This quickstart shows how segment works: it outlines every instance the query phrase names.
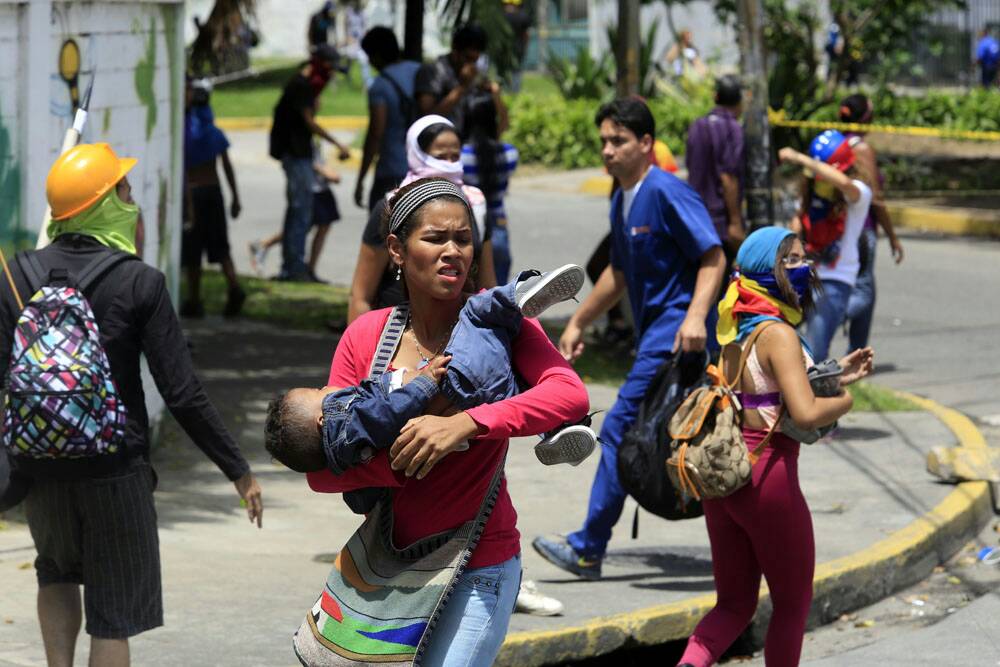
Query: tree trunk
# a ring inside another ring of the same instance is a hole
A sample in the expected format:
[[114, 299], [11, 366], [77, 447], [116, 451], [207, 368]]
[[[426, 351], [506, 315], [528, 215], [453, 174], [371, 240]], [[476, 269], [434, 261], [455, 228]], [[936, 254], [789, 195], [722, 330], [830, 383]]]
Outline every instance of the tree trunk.
[[763, 33], [763, 9], [761, 0], [738, 0], [739, 41], [741, 56], [741, 71], [744, 84], [749, 88], [751, 95], [745, 114], [745, 135], [747, 215], [751, 231], [773, 223], [772, 181], [770, 131], [767, 114], [768, 96], [766, 66]]
[[617, 70], [617, 93], [619, 97], [639, 94], [639, 65], [640, 43], [639, 16], [639, 0], [618, 0], [618, 36], [620, 44], [614, 45], [616, 55]]
[[404, 46], [404, 58], [418, 62], [422, 62], [423, 19], [424, 13], [424, 0], [406, 0]]

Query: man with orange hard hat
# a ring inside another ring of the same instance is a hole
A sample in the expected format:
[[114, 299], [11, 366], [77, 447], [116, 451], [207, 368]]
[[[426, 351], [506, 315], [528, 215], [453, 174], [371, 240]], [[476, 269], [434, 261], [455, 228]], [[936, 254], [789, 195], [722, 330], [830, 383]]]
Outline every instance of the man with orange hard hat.
[[[150, 462], [149, 427], [140, 372], [140, 354], [145, 354], [154, 380], [169, 409], [197, 446], [233, 481], [251, 520], [261, 524], [261, 491], [244, 457], [199, 383], [161, 272], [136, 258], [135, 236], [138, 213], [126, 175], [137, 160], [118, 157], [108, 144], [80, 144], [57, 158], [45, 184], [52, 217], [46, 229], [53, 243], [40, 250], [19, 253], [0, 287], [0, 365], [12, 387], [34, 372], [39, 386], [9, 393], [4, 415], [3, 452], [18, 475], [30, 480], [25, 499], [28, 524], [37, 551], [38, 611], [48, 665], [71, 665], [83, 615], [91, 639], [90, 664], [114, 667], [129, 664], [128, 638], [163, 624], [158, 538], [153, 493], [157, 479]], [[82, 346], [91, 353], [84, 374], [94, 386], [105, 372], [109, 377], [100, 391], [64, 379], [81, 369], [68, 366], [53, 374], [57, 360], [79, 359]], [[48, 399], [31, 404], [32, 393], [53, 397], [61, 392], [46, 391], [57, 378], [75, 391], [57, 409]], [[67, 313], [74, 303], [82, 338], [65, 337], [66, 318], [38, 318], [43, 311]], [[38, 417], [56, 409], [84, 416], [70, 426]], [[24, 328], [34, 325], [40, 334], [25, 355]], [[79, 426], [96, 414], [100, 430], [86, 431]], [[19, 427], [26, 415], [42, 433]], [[115, 417], [110, 423], [99, 420], [109, 414]]]

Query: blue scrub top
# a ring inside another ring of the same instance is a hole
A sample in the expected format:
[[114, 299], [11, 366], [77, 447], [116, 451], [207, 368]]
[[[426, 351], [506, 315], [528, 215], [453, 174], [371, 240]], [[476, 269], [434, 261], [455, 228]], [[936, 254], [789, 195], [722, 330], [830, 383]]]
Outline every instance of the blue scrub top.
[[[630, 208], [628, 220], [622, 220], [623, 193], [620, 189], [611, 201], [611, 265], [624, 273], [639, 340], [638, 347], [641, 352], [671, 350], [674, 338], [691, 302], [702, 255], [721, 242], [707, 210], [698, 194], [688, 184], [654, 166], [649, 170]], [[710, 348], [716, 348], [715, 336], [716, 308], [710, 308], [706, 323]]]

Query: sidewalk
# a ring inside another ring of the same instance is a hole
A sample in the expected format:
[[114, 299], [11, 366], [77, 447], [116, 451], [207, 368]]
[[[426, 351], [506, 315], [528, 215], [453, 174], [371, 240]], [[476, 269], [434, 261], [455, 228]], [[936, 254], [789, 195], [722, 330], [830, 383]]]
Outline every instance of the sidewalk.
[[[208, 319], [189, 328], [199, 374], [260, 475], [266, 507], [263, 532], [248, 526], [232, 487], [170, 422], [154, 457], [161, 483], [157, 494], [166, 610], [166, 627], [142, 635], [132, 643], [135, 665], [294, 665], [290, 636], [320, 591], [330, 567], [329, 559], [359, 522], [336, 497], [311, 494], [301, 477], [270, 463], [261, 443], [266, 402], [278, 391], [293, 386], [323, 384], [336, 339], [326, 334], [282, 331], [260, 324]], [[977, 432], [953, 413], [942, 413], [951, 427], [929, 412], [848, 415], [842, 422], [837, 442], [802, 448], [800, 474], [813, 514], [817, 539], [818, 580], [813, 622], [822, 622], [921, 578], [982, 524], [989, 504], [984, 485], [944, 486], [935, 483], [923, 470], [925, 453], [933, 446], [975, 440]], [[529, 546], [534, 535], [575, 530], [583, 518], [597, 456], [577, 468], [541, 466], [533, 457], [530, 438], [513, 441], [507, 467], [510, 488], [519, 516], [526, 578], [566, 604], [566, 615], [548, 619], [515, 614], [500, 665], [539, 665], [611, 652], [626, 642], [656, 643], [685, 637], [712, 600], [712, 580], [707, 537], [702, 520], [668, 524], [648, 514], [641, 515], [638, 541], [629, 539], [634, 504], [629, 501], [612, 542], [601, 582], [578, 582], [539, 558]], [[44, 662], [34, 607], [35, 585], [32, 542], [24, 524], [11, 517], [0, 535], [0, 665], [32, 665]], [[592, 409], [607, 409], [614, 400], [614, 388], [591, 386]]]

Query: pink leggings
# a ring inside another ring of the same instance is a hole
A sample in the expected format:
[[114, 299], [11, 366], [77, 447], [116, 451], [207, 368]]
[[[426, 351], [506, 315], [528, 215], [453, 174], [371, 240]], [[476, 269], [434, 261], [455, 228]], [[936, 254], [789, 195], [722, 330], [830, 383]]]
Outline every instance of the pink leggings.
[[[814, 539], [810, 512], [799, 486], [797, 467], [799, 443], [779, 433], [775, 435], [753, 470], [752, 483], [727, 498], [704, 501], [705, 518], [710, 539], [717, 603], [696, 628], [679, 663], [689, 663], [697, 667], [707, 667], [715, 662], [750, 623], [757, 606], [761, 575], [766, 578], [773, 607], [765, 644], [765, 662], [768, 667], [793, 667], [798, 665], [806, 622], [811, 602], [815, 554]], [[745, 440], [752, 447], [762, 439], [763, 431], [744, 431]]]

